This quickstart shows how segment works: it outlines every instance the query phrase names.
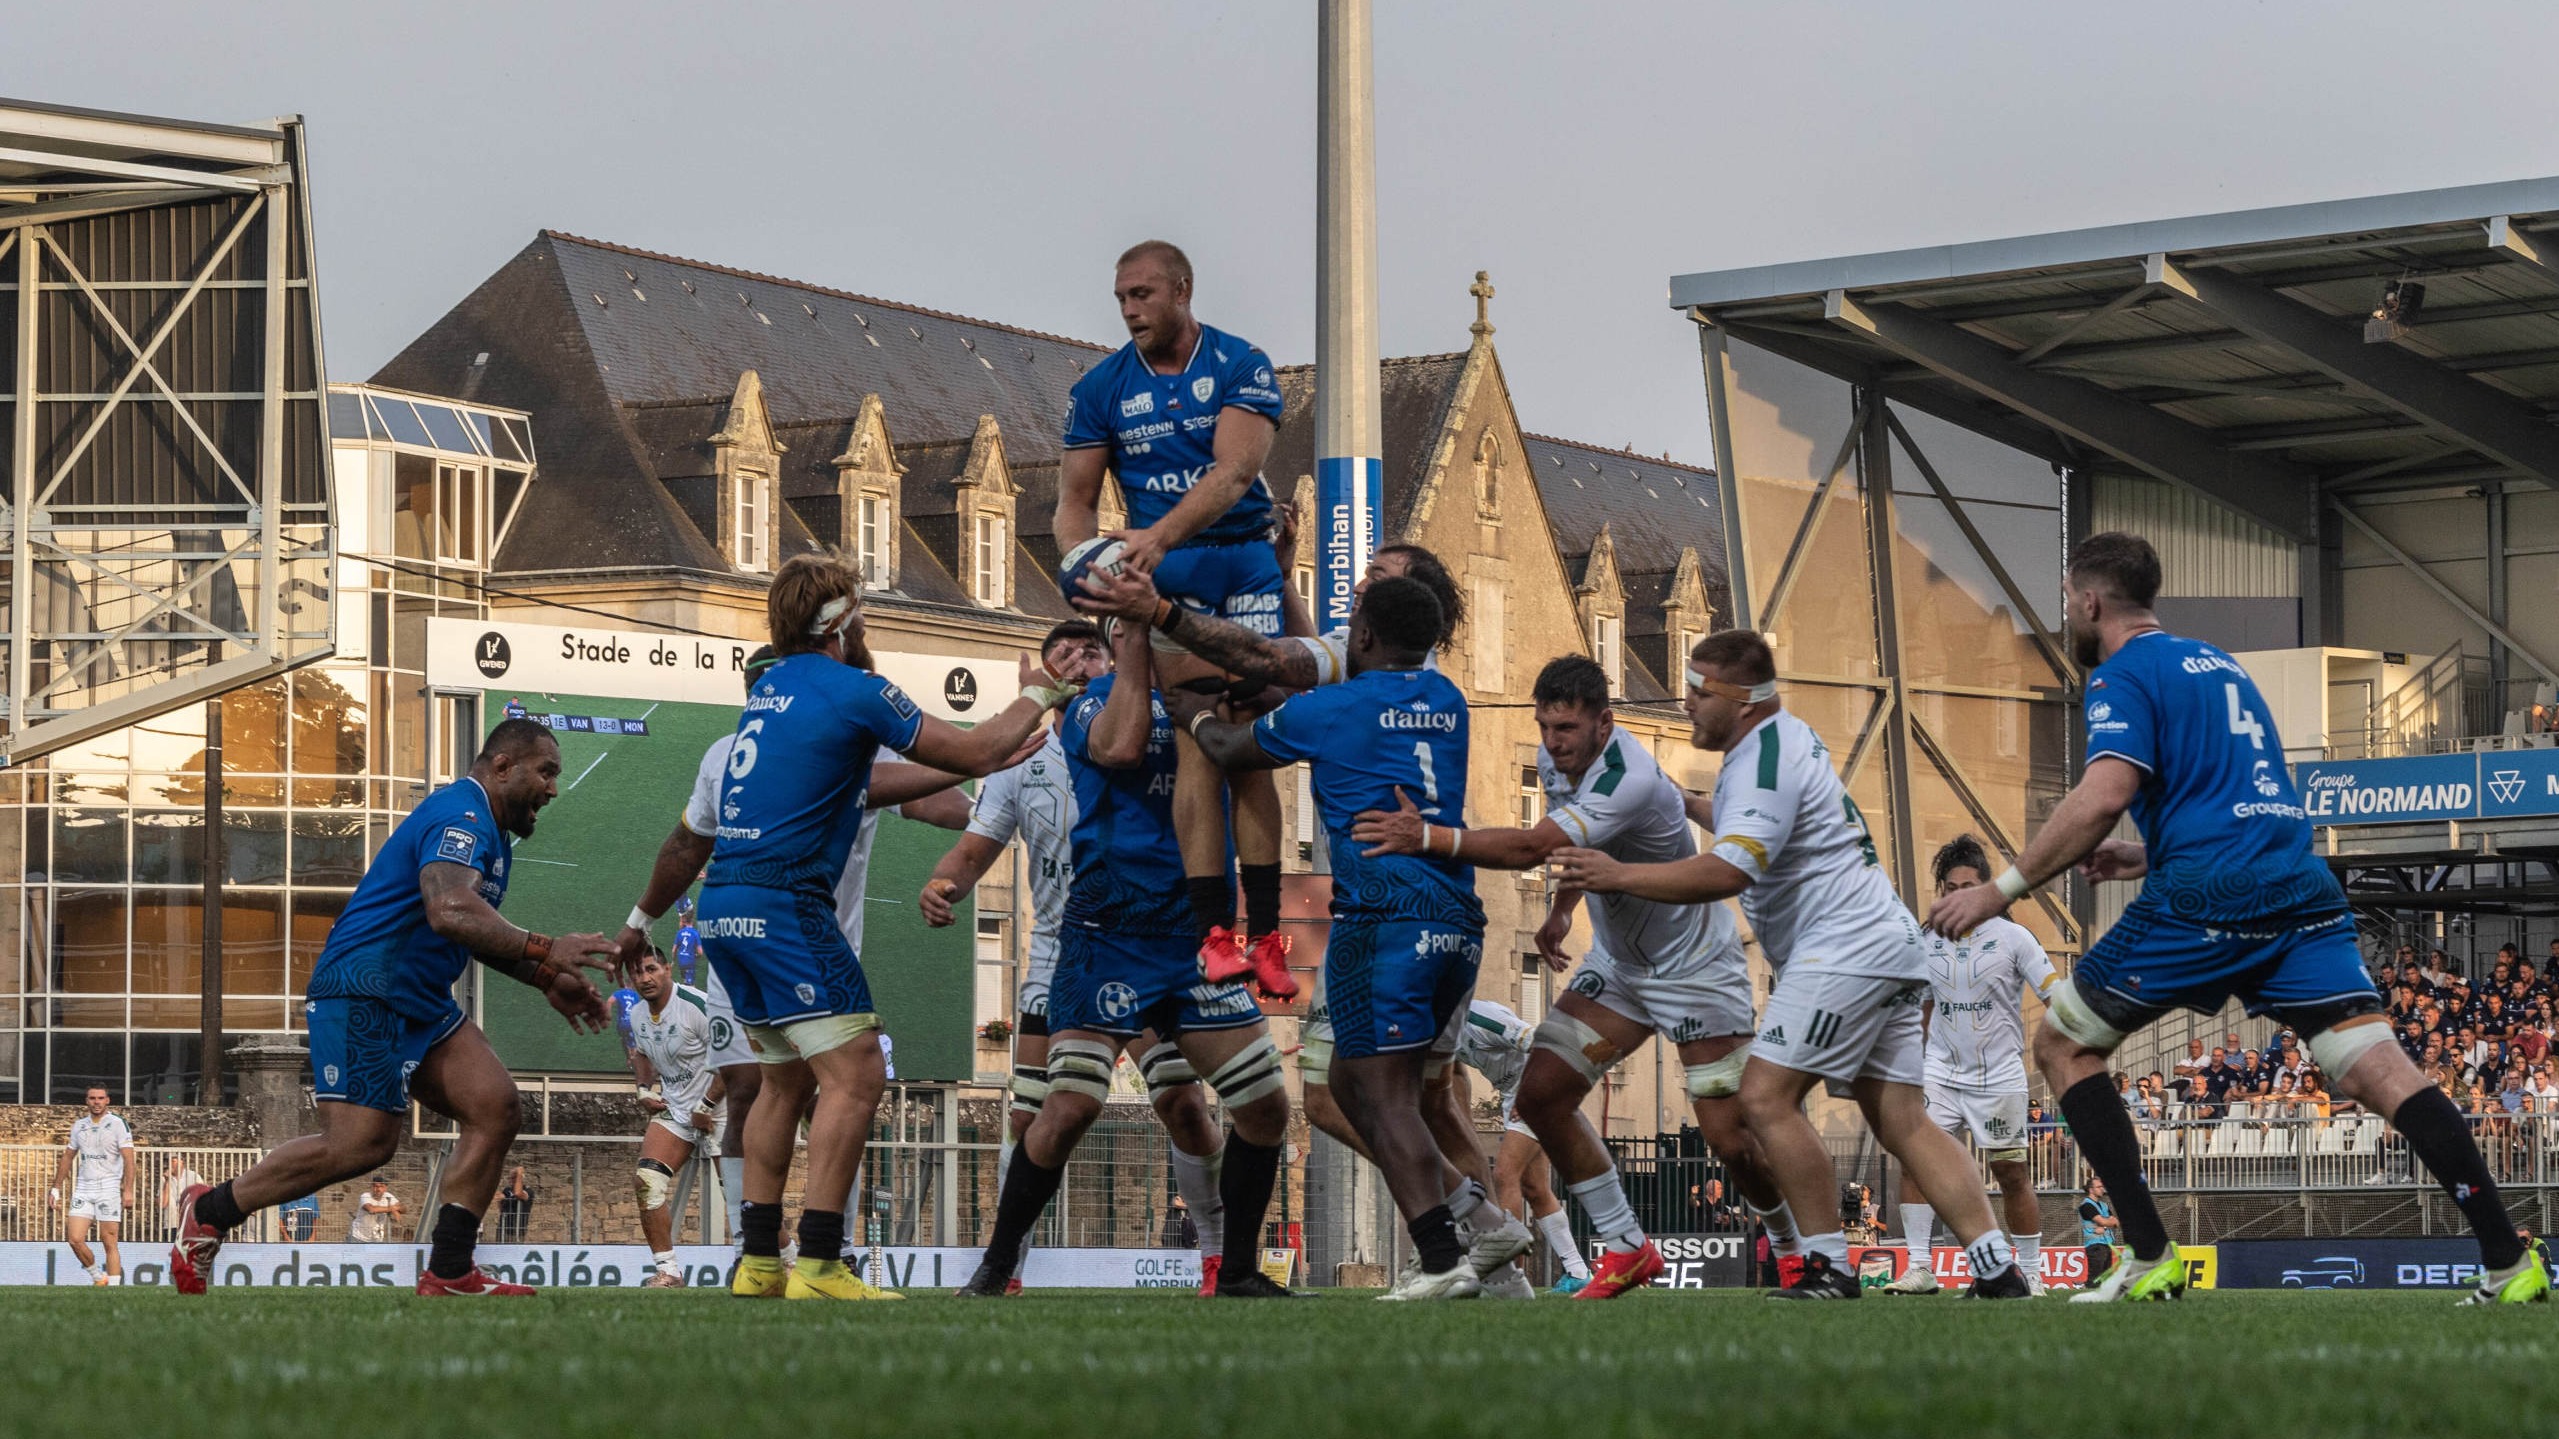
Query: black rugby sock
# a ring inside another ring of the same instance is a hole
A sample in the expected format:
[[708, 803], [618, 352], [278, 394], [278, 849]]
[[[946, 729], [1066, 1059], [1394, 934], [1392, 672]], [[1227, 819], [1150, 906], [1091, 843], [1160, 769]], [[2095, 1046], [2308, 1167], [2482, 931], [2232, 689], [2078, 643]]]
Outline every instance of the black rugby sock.
[[1218, 927], [1232, 927], [1234, 920], [1234, 893], [1232, 884], [1225, 874], [1210, 876], [1190, 876], [1186, 878], [1186, 889], [1196, 937], [1205, 940], [1211, 930]]
[[459, 1279], [472, 1270], [481, 1217], [458, 1205], [448, 1203], [441, 1206], [433, 1227], [428, 1270], [434, 1276], [445, 1279]]
[[199, 1196], [194, 1207], [195, 1218], [223, 1235], [241, 1225], [247, 1217], [234, 1196], [232, 1182], [226, 1180]]
[[1219, 1176], [1219, 1190], [1226, 1216], [1221, 1272], [1236, 1274], [1258, 1272], [1264, 1218], [1275, 1186], [1281, 1154], [1280, 1147], [1256, 1145], [1229, 1129], [1226, 1135], [1223, 1166]]
[[1448, 1206], [1442, 1203], [1408, 1222], [1408, 1230], [1416, 1245], [1424, 1272], [1435, 1275], [1451, 1271], [1463, 1260], [1465, 1251], [1458, 1238], [1455, 1221]]
[[2126, 1244], [2135, 1257], [2147, 1261], [2159, 1258], [2169, 1240], [2143, 1173], [2140, 1140], [2124, 1100], [2102, 1072], [2075, 1084], [2061, 1096], [2060, 1105], [2085, 1162], [2105, 1184]]
[[845, 1215], [843, 1211], [804, 1210], [798, 1228], [801, 1258], [814, 1262], [839, 1260], [844, 1250]]
[[750, 1257], [778, 1258], [780, 1253], [781, 1210], [779, 1204], [763, 1204], [752, 1201], [741, 1201], [740, 1234], [743, 1255]]
[[1281, 867], [1277, 863], [1267, 864], [1241, 864], [1240, 869], [1247, 932], [1256, 938], [1275, 931], [1279, 928], [1281, 909]]
[[1029, 1233], [1062, 1185], [1065, 1164], [1052, 1168], [1039, 1165], [1029, 1154], [1026, 1146], [1016, 1146], [1007, 1169], [998, 1202], [995, 1228], [987, 1247], [984, 1262], [1009, 1275], [1018, 1267]]
[[2492, 1272], [2508, 1268], [2521, 1258], [2525, 1248], [2463, 1114], [2449, 1097], [2430, 1084], [2409, 1097], [2390, 1118], [2417, 1158], [2440, 1183], [2469, 1222], [2481, 1246], [2483, 1264]]

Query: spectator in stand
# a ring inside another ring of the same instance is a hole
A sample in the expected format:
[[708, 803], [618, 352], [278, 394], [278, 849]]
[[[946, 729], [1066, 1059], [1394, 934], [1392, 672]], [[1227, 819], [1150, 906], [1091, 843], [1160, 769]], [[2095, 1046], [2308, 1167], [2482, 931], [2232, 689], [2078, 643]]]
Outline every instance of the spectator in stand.
[[319, 1203], [316, 1193], [278, 1205], [281, 1235], [285, 1242], [309, 1242], [315, 1234], [319, 1215]]
[[2458, 982], [2458, 976], [2450, 969], [2444, 951], [2432, 948], [2428, 953], [2421, 972], [2426, 982], [2440, 992], [2451, 988]]
[[1190, 1250], [1197, 1247], [1197, 1228], [1183, 1197], [1177, 1192], [1172, 1195], [1167, 1212], [1165, 1226], [1160, 1241], [1163, 1247]]
[[2201, 1079], [2201, 1106], [2197, 1118], [2218, 1119], [2227, 1115], [2230, 1096], [2240, 1083], [2240, 1076], [2230, 1065], [2227, 1052], [2217, 1046], [2212, 1052], [2211, 1062]]
[[2136, 1096], [2132, 1078], [2128, 1071], [2117, 1070], [2112, 1073], [2112, 1079], [2119, 1097], [2129, 1110], [2134, 1107]]
[[179, 1199], [190, 1187], [208, 1182], [182, 1156], [172, 1155], [168, 1158], [161, 1190], [160, 1204], [163, 1228], [174, 1235], [180, 1219]]
[[2266, 1098], [2272, 1093], [2272, 1073], [2259, 1050], [2249, 1049], [2240, 1052], [2240, 1057], [2235, 1065], [2240, 1077], [2239, 1083], [2247, 1098]]
[[2308, 1058], [2301, 1049], [2297, 1035], [2287, 1028], [2278, 1035], [2276, 1046], [2270, 1052], [2270, 1062], [2275, 1073], [2292, 1075], [2297, 1085], [2304, 1072], [2311, 1067]]
[[2087, 1284], [2094, 1286], [2113, 1265], [2120, 1226], [2107, 1199], [2103, 1182], [2092, 1173], [2083, 1182], [2083, 1197], [2077, 1206], [2086, 1256]]
[[2158, 1091], [2158, 1077], [2155, 1072], [2137, 1082], [2130, 1106], [2136, 1122], [2145, 1126], [2163, 1123], [2167, 1117], [2166, 1107]]
[[1724, 1182], [1718, 1178], [1707, 1178], [1700, 1187], [1697, 1202], [1703, 1226], [1709, 1232], [1724, 1233], [1741, 1231], [1744, 1222], [1742, 1209], [1726, 1196]]
[[2559, 1074], [2554, 1074], [2554, 1064], [2546, 1059], [2534, 1065], [2528, 1079], [2528, 1089], [2538, 1102], [2537, 1107], [2541, 1112], [2548, 1112], [2555, 1101], [2559, 1101]]
[[2172, 1086], [2180, 1102], [2196, 1103], [2200, 1097], [2195, 1091], [2209, 1065], [2202, 1040], [2190, 1038], [2186, 1055], [2177, 1060], [2172, 1067], [2174, 1081]]
[[2411, 1017], [2404, 1021], [2400, 1027], [2399, 1042], [2400, 1046], [2413, 1063], [2421, 1063], [2429, 1041], [2421, 1021]]
[[394, 1242], [399, 1238], [398, 1225], [403, 1213], [401, 1201], [391, 1192], [385, 1175], [376, 1174], [367, 1191], [358, 1198], [356, 1209], [350, 1220], [349, 1242], [380, 1243]]
[[535, 1196], [523, 1165], [514, 1167], [498, 1195], [498, 1219], [497, 1242], [503, 1244], [525, 1244], [530, 1212]]
[[2454, 1050], [2454, 1058], [2465, 1067], [2474, 1083], [2478, 1081], [2483, 1071], [2487, 1069], [2493, 1053], [2493, 1047], [2474, 1027], [2465, 1025], [2459, 1032]]
[[2336, 1102], [2328, 1091], [2323, 1077], [2315, 1067], [2303, 1071], [2298, 1086], [2298, 1110], [2304, 1118], [2323, 1120], [2330, 1118], [2335, 1110]]

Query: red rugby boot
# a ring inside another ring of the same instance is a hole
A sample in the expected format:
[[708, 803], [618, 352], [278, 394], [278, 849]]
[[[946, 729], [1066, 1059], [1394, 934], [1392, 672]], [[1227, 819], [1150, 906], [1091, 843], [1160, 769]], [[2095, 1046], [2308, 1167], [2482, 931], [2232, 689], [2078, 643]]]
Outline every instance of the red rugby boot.
[[213, 1262], [223, 1243], [223, 1234], [197, 1219], [195, 1208], [198, 1199], [210, 1190], [211, 1185], [199, 1183], [186, 1188], [179, 1197], [180, 1225], [170, 1256], [171, 1276], [174, 1285], [181, 1294], [200, 1295], [205, 1293], [213, 1272]]
[[1288, 960], [1293, 944], [1292, 937], [1275, 930], [1253, 937], [1247, 956], [1247, 962], [1255, 982], [1265, 995], [1275, 1000], [1288, 1001], [1299, 993], [1300, 987], [1290, 970]]
[[530, 1286], [497, 1280], [476, 1265], [460, 1278], [447, 1279], [422, 1271], [415, 1292], [421, 1296], [488, 1297], [524, 1297], [534, 1295], [537, 1291]]
[[1576, 1301], [1613, 1299], [1647, 1285], [1665, 1269], [1664, 1260], [1656, 1244], [1648, 1238], [1640, 1249], [1633, 1251], [1606, 1250], [1593, 1266], [1592, 1278], [1571, 1297]]

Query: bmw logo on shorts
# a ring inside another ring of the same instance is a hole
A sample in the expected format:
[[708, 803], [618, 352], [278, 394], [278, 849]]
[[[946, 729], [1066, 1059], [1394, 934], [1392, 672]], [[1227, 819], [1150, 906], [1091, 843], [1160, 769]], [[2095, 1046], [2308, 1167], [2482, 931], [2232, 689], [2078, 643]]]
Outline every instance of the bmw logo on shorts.
[[1118, 982], [1111, 982], [1101, 987], [1096, 996], [1097, 1002], [1105, 1014], [1115, 1019], [1125, 1017], [1135, 1008], [1136, 992], [1128, 985]]

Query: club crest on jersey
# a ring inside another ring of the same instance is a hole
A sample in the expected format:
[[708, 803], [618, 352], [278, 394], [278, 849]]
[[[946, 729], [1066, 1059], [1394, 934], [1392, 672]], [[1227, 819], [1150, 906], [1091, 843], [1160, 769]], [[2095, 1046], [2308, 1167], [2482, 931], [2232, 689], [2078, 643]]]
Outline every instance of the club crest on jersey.
[[1215, 385], [1212, 377], [1202, 376], [1194, 380], [1191, 387], [1195, 400], [1202, 403], [1208, 402], [1214, 392]]
[[1130, 418], [1153, 413], [1155, 406], [1152, 391], [1138, 393], [1121, 401], [1120, 411], [1122, 418]]
[[803, 1003], [811, 1003], [815, 1002], [816, 992], [814, 986], [807, 983], [801, 983], [794, 986], [794, 992], [797, 998]]

